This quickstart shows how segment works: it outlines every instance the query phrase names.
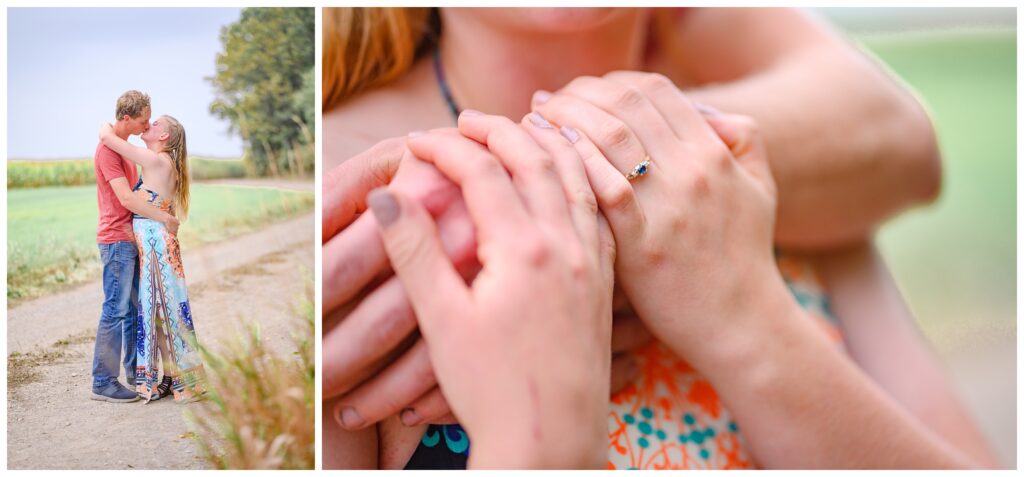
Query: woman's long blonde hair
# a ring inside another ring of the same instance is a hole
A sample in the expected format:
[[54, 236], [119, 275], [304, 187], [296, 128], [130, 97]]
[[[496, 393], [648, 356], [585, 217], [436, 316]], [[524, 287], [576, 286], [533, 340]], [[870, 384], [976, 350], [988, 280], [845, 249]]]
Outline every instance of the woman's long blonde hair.
[[188, 214], [190, 195], [190, 178], [185, 130], [178, 120], [168, 115], [161, 116], [166, 121], [168, 138], [161, 152], [166, 153], [171, 157], [176, 176], [175, 205], [176, 214], [180, 221], [185, 221]]
[[424, 40], [431, 29], [432, 8], [413, 8], [342, 7], [338, 8], [324, 8], [323, 29], [323, 97], [322, 110], [327, 111], [362, 91], [388, 83], [398, 78], [411, 67]]

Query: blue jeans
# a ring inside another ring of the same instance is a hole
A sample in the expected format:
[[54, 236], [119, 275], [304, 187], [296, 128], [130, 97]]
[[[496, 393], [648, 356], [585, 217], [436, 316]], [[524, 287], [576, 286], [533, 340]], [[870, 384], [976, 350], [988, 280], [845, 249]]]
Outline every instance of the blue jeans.
[[123, 364], [128, 386], [134, 386], [136, 361], [135, 345], [139, 305], [138, 300], [138, 292], [140, 276], [137, 246], [133, 242], [121, 241], [111, 244], [98, 244], [100, 255], [103, 265], [103, 280], [104, 300], [95, 343], [93, 366], [93, 388], [101, 388], [118, 379], [122, 348], [124, 352]]

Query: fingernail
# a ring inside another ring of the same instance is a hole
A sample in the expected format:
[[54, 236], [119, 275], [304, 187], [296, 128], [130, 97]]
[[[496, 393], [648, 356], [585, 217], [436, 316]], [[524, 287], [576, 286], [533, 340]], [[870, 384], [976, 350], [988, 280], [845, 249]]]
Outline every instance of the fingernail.
[[532, 99], [533, 104], [543, 104], [547, 102], [551, 98], [552, 94], [549, 92], [542, 90], [538, 90], [533, 94]]
[[400, 415], [400, 419], [403, 425], [410, 427], [420, 423], [422, 419], [418, 415], [413, 409], [407, 408], [402, 411]]
[[570, 143], [574, 144], [579, 141], [580, 135], [575, 129], [567, 126], [562, 126], [559, 131]]
[[348, 429], [355, 429], [361, 426], [364, 422], [364, 421], [357, 411], [351, 407], [343, 407], [339, 413], [342, 426]]
[[408, 133], [408, 137], [414, 137], [421, 136], [425, 134], [425, 131], [413, 131]]
[[483, 116], [483, 113], [479, 111], [471, 109], [464, 109], [460, 114], [460, 116], [471, 117]]
[[387, 227], [393, 223], [398, 217], [400, 213], [400, 206], [392, 193], [387, 188], [381, 187], [370, 192], [367, 197], [367, 203], [372, 211], [381, 227]]
[[528, 117], [531, 123], [535, 126], [539, 128], [546, 129], [553, 129], [553, 127], [546, 119], [541, 116], [538, 112], [534, 111], [529, 114]]
[[707, 115], [711, 116], [715, 116], [721, 114], [718, 110], [712, 107], [702, 103], [696, 102], [694, 104], [696, 109], [701, 113]]

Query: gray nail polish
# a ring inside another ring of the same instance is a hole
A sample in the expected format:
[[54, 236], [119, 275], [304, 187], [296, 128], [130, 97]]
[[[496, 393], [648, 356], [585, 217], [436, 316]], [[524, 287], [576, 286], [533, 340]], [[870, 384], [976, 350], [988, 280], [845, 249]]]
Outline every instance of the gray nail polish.
[[464, 109], [460, 114], [460, 116], [471, 117], [483, 116], [481, 115], [485, 114], [481, 112], [476, 110], [470, 109]]
[[370, 192], [367, 197], [367, 203], [369, 206], [381, 227], [387, 227], [397, 220], [401, 212], [399, 204], [393, 194], [385, 188], [377, 188]]
[[534, 111], [529, 114], [528, 117], [531, 123], [535, 126], [542, 129], [553, 129], [553, 127], [546, 119], [541, 116], [538, 112]]
[[551, 97], [552, 95], [551, 93], [543, 90], [538, 90], [533, 94], [532, 101], [533, 103], [538, 105], [546, 103]]
[[580, 134], [573, 128], [566, 126], [562, 126], [559, 131], [570, 143], [574, 144], [580, 140]]
[[351, 407], [345, 407], [341, 409], [340, 416], [341, 424], [348, 429], [354, 429], [360, 426], [364, 423], [363, 419], [355, 409]]

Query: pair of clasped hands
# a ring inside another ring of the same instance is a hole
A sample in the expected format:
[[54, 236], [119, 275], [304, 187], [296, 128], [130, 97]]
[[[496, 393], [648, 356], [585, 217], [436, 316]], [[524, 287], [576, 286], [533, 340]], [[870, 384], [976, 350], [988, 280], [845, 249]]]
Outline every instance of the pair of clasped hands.
[[[654, 336], [697, 369], [714, 367], [714, 342], [739, 334], [757, 319], [760, 298], [778, 301], [785, 288], [773, 260], [772, 241], [776, 194], [762, 141], [752, 120], [695, 104], [664, 76], [638, 72], [614, 72], [601, 77], [580, 77], [555, 93], [536, 92], [530, 113], [519, 122], [466, 109], [458, 118], [458, 127], [419, 132], [384, 142], [344, 163], [326, 178], [324, 221], [324, 309], [339, 323], [332, 327], [326, 319], [323, 356], [324, 398], [342, 397], [329, 411], [346, 430], [358, 430], [398, 413], [405, 424], [460, 422], [474, 443], [470, 466], [603, 467], [606, 459], [608, 396], [636, 373], [611, 355], [641, 346]], [[651, 159], [647, 174], [628, 181], [627, 175], [646, 158]], [[613, 325], [613, 301], [631, 308]]]

